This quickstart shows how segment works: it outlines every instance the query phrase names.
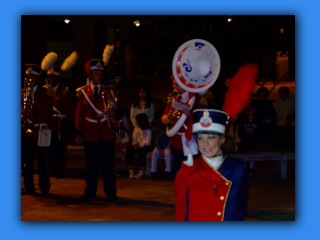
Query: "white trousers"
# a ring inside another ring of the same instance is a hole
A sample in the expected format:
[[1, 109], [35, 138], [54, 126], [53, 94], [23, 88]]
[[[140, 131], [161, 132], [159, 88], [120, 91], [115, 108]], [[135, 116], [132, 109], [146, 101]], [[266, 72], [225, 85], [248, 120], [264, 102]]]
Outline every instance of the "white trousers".
[[[157, 172], [157, 162], [160, 155], [160, 150], [157, 149], [159, 148], [155, 148], [152, 153], [151, 166], [151, 172]], [[170, 148], [166, 148], [164, 151], [165, 157], [166, 168], [165, 169], [166, 172], [171, 172], [171, 159], [172, 159], [171, 155]]]

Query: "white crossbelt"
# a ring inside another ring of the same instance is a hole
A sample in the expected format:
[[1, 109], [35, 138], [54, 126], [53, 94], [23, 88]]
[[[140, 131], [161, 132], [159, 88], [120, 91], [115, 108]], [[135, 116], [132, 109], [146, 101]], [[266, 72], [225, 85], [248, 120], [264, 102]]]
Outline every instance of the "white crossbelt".
[[105, 117], [99, 120], [91, 119], [87, 117], [85, 117], [87, 121], [94, 123], [100, 123], [105, 121], [106, 119], [107, 121], [107, 117], [102, 113], [104, 112], [102, 112], [95, 107], [92, 103], [83, 89], [82, 88], [82, 92], [85, 97], [86, 98], [88, 102], [98, 115], [104, 115]]
[[53, 118], [54, 117], [66, 118], [66, 115], [57, 114], [53, 114]]
[[105, 117], [100, 120], [91, 119], [87, 117], [85, 117], [87, 121], [94, 123], [100, 123], [105, 121], [106, 120], [108, 119]]
[[43, 128], [41, 127], [46, 127], [47, 129], [47, 124], [46, 123], [42, 123], [40, 124], [34, 124], [34, 127], [38, 127], [39, 126], [41, 130]]
[[66, 115], [62, 115], [58, 109], [54, 106], [53, 107], [53, 111], [57, 112], [59, 114], [53, 114], [53, 117], [57, 117], [66, 118]]

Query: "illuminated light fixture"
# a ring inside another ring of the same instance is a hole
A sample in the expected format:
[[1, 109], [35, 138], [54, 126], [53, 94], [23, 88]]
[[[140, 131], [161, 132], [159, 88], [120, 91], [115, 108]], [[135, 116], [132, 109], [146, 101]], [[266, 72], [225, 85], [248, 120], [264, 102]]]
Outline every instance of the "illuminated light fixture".
[[140, 25], [140, 24], [139, 20], [135, 20], [137, 21], [134, 21], [134, 23], [138, 28]]
[[67, 25], [70, 21], [69, 19], [65, 19], [64, 21]]
[[232, 18], [228, 18], [227, 21], [230, 22], [232, 21]]
[[280, 30], [281, 35], [282, 34], [284, 33], [284, 29], [282, 27]]

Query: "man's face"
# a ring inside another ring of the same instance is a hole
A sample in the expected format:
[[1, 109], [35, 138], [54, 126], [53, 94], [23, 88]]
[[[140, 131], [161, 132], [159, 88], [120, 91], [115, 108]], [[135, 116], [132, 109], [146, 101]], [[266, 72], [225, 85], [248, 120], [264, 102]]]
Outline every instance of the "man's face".
[[184, 89], [179, 86], [175, 80], [173, 80], [172, 83], [172, 87], [177, 90], [177, 93], [181, 95], [182, 94], [187, 91], [184, 90]]
[[37, 86], [39, 81], [39, 76], [37, 76], [33, 74], [28, 74], [27, 77], [29, 80], [30, 78], [33, 86]]
[[267, 96], [268, 96], [266, 92], [265, 91], [261, 91], [258, 96], [258, 100], [259, 99], [264, 101], [267, 100]]
[[287, 99], [289, 95], [287, 91], [283, 90], [280, 90], [279, 92], [279, 96], [282, 100], [286, 100]]
[[52, 88], [53, 88], [58, 84], [59, 80], [58, 76], [51, 74], [47, 76], [48, 80], [48, 81]]
[[92, 81], [94, 85], [98, 85], [101, 84], [101, 83], [103, 79], [103, 71], [97, 70], [92, 70], [89, 74], [89, 76]]

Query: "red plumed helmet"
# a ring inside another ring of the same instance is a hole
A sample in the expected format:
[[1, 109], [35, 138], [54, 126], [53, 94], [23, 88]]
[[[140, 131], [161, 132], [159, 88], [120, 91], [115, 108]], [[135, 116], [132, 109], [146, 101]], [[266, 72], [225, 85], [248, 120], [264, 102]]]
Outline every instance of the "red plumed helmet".
[[91, 60], [88, 60], [85, 65], [85, 70], [87, 74], [88, 75], [89, 75], [90, 67]]
[[225, 95], [223, 110], [234, 120], [236, 119], [238, 115], [250, 100], [250, 96], [254, 88], [257, 77], [258, 71], [258, 64], [247, 64], [247, 65], [240, 67], [234, 76], [230, 79], [228, 89]]

